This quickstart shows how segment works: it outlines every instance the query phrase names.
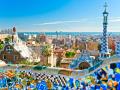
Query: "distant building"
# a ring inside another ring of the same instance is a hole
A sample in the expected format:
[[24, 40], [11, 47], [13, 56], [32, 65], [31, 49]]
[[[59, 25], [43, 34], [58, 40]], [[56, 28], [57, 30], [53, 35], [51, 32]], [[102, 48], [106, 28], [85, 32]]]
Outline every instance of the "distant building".
[[0, 40], [3, 41], [4, 41], [5, 38], [9, 36], [9, 34], [0, 34]]
[[11, 34], [12, 36], [13, 30], [14, 29], [3, 29], [5, 30], [1, 30], [0, 33], [1, 34]]
[[65, 46], [66, 44], [67, 48], [71, 48], [73, 44], [71, 36], [72, 37], [71, 35], [70, 35], [69, 34], [65, 40]]
[[75, 47], [79, 47], [80, 43], [80, 40], [79, 39], [75, 39]]
[[46, 42], [46, 38], [47, 38], [45, 34], [41, 34], [39, 37], [40, 41], [40, 43], [45, 43]]
[[60, 67], [63, 68], [69, 68], [70, 63], [72, 62], [73, 58], [64, 58], [61, 60]]
[[61, 62], [64, 56], [65, 51], [63, 50], [65, 49], [60, 48], [56, 48], [54, 51], [54, 57], [56, 57], [56, 66], [61, 67], [61, 63], [63, 62]]
[[16, 32], [16, 28], [14, 26], [13, 29], [10, 29], [1, 31], [0, 36], [0, 40], [4, 41], [6, 39], [4, 38], [11, 37], [11, 42], [13, 42], [13, 43], [17, 41], [18, 36]]
[[118, 55], [120, 55], [120, 41], [116, 41], [115, 49], [115, 53]]
[[114, 41], [113, 37], [108, 37], [108, 44], [110, 49], [114, 52], [115, 50], [115, 39]]
[[98, 50], [98, 47], [99, 43], [98, 42], [90, 41], [87, 43], [88, 48], [87, 46], [88, 51], [89, 50]]
[[52, 38], [46, 38], [46, 42], [49, 44], [52, 44]]
[[57, 38], [53, 38], [52, 42], [55, 46], [59, 46], [59, 44], [60, 44], [58, 39]]
[[84, 42], [82, 41], [80, 42], [79, 43], [79, 48], [82, 52], [83, 49], [86, 49], [85, 46]]

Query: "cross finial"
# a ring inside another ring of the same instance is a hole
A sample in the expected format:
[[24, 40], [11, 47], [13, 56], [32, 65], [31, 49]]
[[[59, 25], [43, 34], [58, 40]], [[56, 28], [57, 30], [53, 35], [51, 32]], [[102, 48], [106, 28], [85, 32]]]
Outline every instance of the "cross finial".
[[106, 8], [108, 6], [106, 2], [105, 3], [104, 7]]
[[105, 6], [105, 12], [106, 10], [106, 9], [108, 6], [106, 2], [105, 3], [104, 8]]

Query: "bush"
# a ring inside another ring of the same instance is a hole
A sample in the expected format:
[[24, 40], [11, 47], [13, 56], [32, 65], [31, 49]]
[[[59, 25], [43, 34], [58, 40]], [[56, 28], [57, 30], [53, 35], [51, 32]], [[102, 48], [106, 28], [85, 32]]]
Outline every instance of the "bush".
[[65, 56], [68, 58], [74, 57], [75, 56], [75, 52], [66, 52]]
[[34, 62], [34, 66], [35, 65], [41, 64], [38, 62]]
[[42, 66], [36, 66], [32, 69], [36, 70], [40, 70], [45, 69], [48, 67]]
[[4, 45], [5, 44], [1, 44], [0, 42], [0, 50], [3, 49]]
[[27, 66], [22, 65], [21, 68], [25, 68]]
[[22, 61], [18, 63], [21, 64], [31, 65], [34, 64], [26, 60], [20, 60]]

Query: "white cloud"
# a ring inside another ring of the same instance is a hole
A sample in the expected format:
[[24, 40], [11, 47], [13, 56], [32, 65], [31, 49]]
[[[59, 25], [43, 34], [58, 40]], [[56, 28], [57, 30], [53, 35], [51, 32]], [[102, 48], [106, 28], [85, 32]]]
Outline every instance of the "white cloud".
[[59, 24], [72, 23], [80, 23], [82, 21], [55, 21], [51, 22], [44, 23], [36, 24], [32, 24], [37, 26], [46, 25], [52, 25]]
[[[102, 26], [101, 26], [103, 18], [104, 17], [97, 17], [95, 18], [85, 18], [77, 20], [72, 20], [58, 21], [45, 22], [43, 23], [34, 24], [32, 25], [39, 26], [47, 26], [45, 27], [40, 27], [40, 29], [44, 29], [41, 31], [55, 31], [60, 29], [60, 28], [64, 31], [68, 31], [72, 32], [73, 31], [86, 32], [84, 31], [89, 32], [87, 31], [92, 32], [97, 32], [95, 31], [100, 32], [102, 31]], [[108, 30], [109, 32], [114, 30], [114, 32], [118, 32], [120, 29], [119, 25], [120, 19], [120, 17], [110, 17], [108, 21], [108, 23], [111, 25], [108, 25]], [[67, 27], [65, 26], [61, 26], [59, 27], [55, 25], [60, 25], [58, 24], [62, 25], [66, 24], [70, 24], [69, 28], [67, 25]], [[54, 25], [54, 27], [49, 27], [49, 25]], [[78, 24], [79, 22], [79, 26]]]
[[120, 17], [114, 17], [116, 18], [112, 18], [108, 21], [113, 22], [120, 22]]
[[120, 22], [120, 19], [112, 19], [114, 20], [110, 20], [110, 22]]

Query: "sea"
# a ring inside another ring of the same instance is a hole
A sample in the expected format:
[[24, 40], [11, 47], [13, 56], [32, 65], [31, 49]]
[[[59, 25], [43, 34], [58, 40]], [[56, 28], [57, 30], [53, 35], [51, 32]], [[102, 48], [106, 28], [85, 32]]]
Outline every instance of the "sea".
[[[83, 35], [102, 35], [102, 32], [22, 32], [18, 32], [18, 34], [31, 35], [36, 35], [43, 34], [44, 33], [44, 34], [49, 36], [54, 35], [65, 35], [63, 36], [70, 35], [74, 36]], [[108, 32], [108, 35], [120, 35], [120, 32]]]

